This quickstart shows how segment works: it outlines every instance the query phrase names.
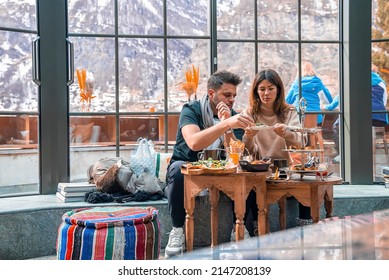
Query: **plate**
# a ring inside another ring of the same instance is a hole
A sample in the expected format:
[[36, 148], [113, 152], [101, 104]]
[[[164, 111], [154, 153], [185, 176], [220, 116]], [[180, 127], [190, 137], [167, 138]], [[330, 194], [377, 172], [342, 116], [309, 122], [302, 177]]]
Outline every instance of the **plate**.
[[249, 127], [253, 130], [261, 130], [266, 128], [270, 128], [272, 126], [264, 125], [257, 125]]
[[308, 173], [321, 173], [328, 172], [328, 170], [324, 169], [319, 169], [315, 170], [288, 170], [288, 172], [299, 173], [303, 174]]
[[289, 126], [287, 129], [293, 132], [300, 132], [315, 133], [321, 131], [322, 129], [317, 127], [313, 128], [305, 128], [301, 127]]
[[307, 153], [312, 152], [310, 153], [315, 152], [322, 152], [325, 150], [323, 149], [303, 149], [305, 150], [301, 149], [283, 149], [281, 150], [285, 152], [298, 153]]

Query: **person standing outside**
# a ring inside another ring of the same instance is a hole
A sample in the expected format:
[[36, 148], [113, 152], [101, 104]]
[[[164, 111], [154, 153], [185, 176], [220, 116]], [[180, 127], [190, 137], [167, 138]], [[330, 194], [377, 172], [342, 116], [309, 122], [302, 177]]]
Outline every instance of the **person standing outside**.
[[169, 240], [165, 250], [165, 256], [166, 258], [176, 255], [182, 254], [185, 248], [184, 226], [186, 213], [184, 207], [184, 177], [181, 171], [181, 165], [187, 162], [193, 162], [198, 160], [197, 154], [204, 149], [213, 149], [223, 147], [224, 142], [228, 143], [231, 138], [236, 140], [242, 137], [245, 128], [252, 126], [254, 123], [251, 117], [237, 113], [233, 108], [234, 102], [237, 95], [237, 86], [242, 82], [241, 78], [237, 75], [228, 71], [218, 71], [209, 77], [207, 84], [207, 93], [201, 99], [188, 103], [184, 105], [180, 114], [177, 134], [172, 156], [167, 169], [167, 172], [165, 193], [168, 199], [168, 205], [173, 227], [169, 235]]
[[[325, 104], [330, 104], [333, 99], [331, 94], [327, 87], [323, 83], [321, 79], [317, 76], [313, 68], [313, 66], [310, 62], [304, 61], [302, 64], [302, 72], [301, 79], [302, 97], [306, 98], [307, 106], [306, 111], [321, 111], [320, 107], [321, 101]], [[286, 96], [286, 102], [289, 104], [293, 104], [298, 111], [299, 109], [299, 103], [300, 99], [299, 94], [299, 78], [298, 75], [291, 85], [289, 90]], [[323, 117], [320, 113], [317, 116], [317, 124], [319, 127], [322, 123]]]
[[[372, 110], [381, 111], [386, 110], [387, 98], [387, 90], [385, 81], [382, 79], [378, 73], [378, 67], [373, 64], [372, 67], [371, 77], [372, 91]], [[377, 127], [383, 127], [388, 125], [388, 115], [385, 113], [374, 113], [372, 116], [372, 126]]]

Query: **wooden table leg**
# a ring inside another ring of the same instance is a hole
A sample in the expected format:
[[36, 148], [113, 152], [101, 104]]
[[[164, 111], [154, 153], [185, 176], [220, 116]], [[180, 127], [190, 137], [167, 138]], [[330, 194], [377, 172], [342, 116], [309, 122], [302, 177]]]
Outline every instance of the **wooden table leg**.
[[333, 216], [333, 186], [328, 186], [326, 192], [324, 196], [324, 205], [326, 212], [326, 218], [329, 218]]
[[286, 210], [285, 212], [286, 206], [286, 196], [282, 196], [278, 201], [279, 209], [279, 226], [281, 230], [286, 229]]
[[310, 201], [311, 205], [310, 206], [311, 217], [313, 221], [313, 223], [317, 223], [319, 221], [320, 217], [320, 210], [319, 191], [319, 186], [311, 186], [310, 193], [311, 194]]
[[218, 210], [219, 194], [219, 190], [216, 188], [211, 188], [209, 189], [211, 208], [211, 247], [217, 246], [218, 242]]
[[[242, 191], [238, 191], [238, 187], [234, 184], [235, 186], [233, 189], [235, 190], [234, 195], [234, 209], [236, 217], [236, 241], [243, 240], [244, 238], [244, 229], [245, 225], [243, 220], [245, 212], [245, 199], [246, 197]], [[245, 185], [246, 185], [245, 181], [241, 182], [244, 186], [240, 187], [245, 190]]]
[[186, 179], [184, 183], [184, 189], [185, 187], [184, 195], [185, 199], [184, 200], [184, 206], [186, 211], [185, 232], [186, 243], [187, 251], [191, 251], [193, 250], [194, 230], [194, 215], [195, 201], [195, 197], [190, 190], [190, 188], [189, 179]]
[[262, 235], [269, 231], [268, 216], [268, 209], [266, 201], [266, 187], [263, 187], [266, 183], [264, 178], [262, 183], [261, 181], [261, 187], [256, 187], [256, 199], [258, 210], [257, 218], [258, 220], [258, 231], [259, 235]]

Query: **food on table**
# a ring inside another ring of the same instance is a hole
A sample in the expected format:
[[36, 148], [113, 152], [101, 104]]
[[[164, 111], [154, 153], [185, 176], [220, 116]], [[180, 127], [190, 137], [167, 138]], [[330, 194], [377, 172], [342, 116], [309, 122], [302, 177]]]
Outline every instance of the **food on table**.
[[304, 147], [293, 145], [289, 146], [289, 149], [292, 150], [314, 150], [317, 148], [314, 146], [308, 146]]
[[255, 160], [251, 161], [251, 164], [268, 164], [269, 162], [262, 159], [260, 160]]
[[189, 169], [225, 169], [234, 167], [225, 160], [212, 160], [211, 158], [207, 160], [201, 160], [194, 162], [190, 162], [186, 164], [186, 168]]

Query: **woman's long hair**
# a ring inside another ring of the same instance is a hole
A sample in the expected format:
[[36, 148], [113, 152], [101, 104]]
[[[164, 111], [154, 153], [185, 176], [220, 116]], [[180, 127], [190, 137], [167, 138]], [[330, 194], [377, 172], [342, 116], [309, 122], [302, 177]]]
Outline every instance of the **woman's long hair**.
[[[273, 110], [277, 116], [280, 121], [284, 121], [286, 116], [286, 112], [294, 108], [285, 102], [285, 92], [284, 85], [280, 77], [277, 72], [271, 69], [265, 69], [256, 74], [251, 89], [249, 93], [249, 106], [248, 110], [250, 114], [256, 118], [261, 114], [261, 107], [262, 103], [258, 91], [258, 87], [261, 82], [265, 80], [276, 86], [277, 90], [277, 96], [273, 105]], [[257, 121], [257, 119], [254, 120]]]

